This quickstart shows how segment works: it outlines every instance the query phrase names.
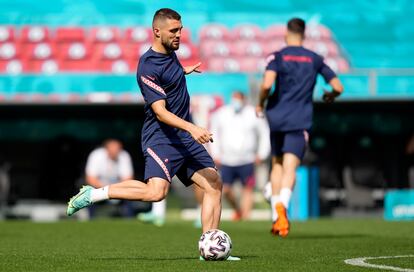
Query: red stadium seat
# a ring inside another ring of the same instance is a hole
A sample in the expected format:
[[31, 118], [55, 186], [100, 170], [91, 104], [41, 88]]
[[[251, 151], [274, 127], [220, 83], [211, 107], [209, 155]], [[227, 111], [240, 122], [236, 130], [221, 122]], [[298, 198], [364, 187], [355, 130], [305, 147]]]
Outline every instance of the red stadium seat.
[[53, 58], [57, 57], [56, 56], [56, 51], [57, 53], [56, 47], [54, 43], [37, 43], [33, 44], [28, 44], [26, 45], [23, 53], [24, 53], [24, 58], [31, 59], [39, 60], [43, 60]]
[[22, 61], [17, 59], [12, 59], [14, 60], [0, 60], [0, 73], [5, 73], [13, 75], [18, 75], [22, 73], [28, 72], [28, 68], [26, 63]]
[[197, 46], [196, 48], [193, 44], [187, 43], [181, 43], [179, 48], [176, 52], [178, 58], [181, 60], [197, 59], [199, 58], [198, 51]]
[[264, 58], [256, 57], [243, 57], [245, 58], [241, 58], [238, 60], [240, 64], [240, 68], [242, 72], [256, 73], [260, 72], [264, 72], [264, 71], [266, 67], [266, 62]]
[[152, 44], [150, 43], [144, 43], [140, 44], [127, 44], [123, 45], [125, 51], [126, 57], [132, 60], [138, 61], [139, 57], [140, 57], [150, 48]]
[[10, 42], [14, 40], [15, 36], [15, 30], [13, 27], [7, 26], [0, 26], [0, 43]]
[[63, 27], [61, 28], [57, 28], [56, 30], [55, 37], [55, 41], [58, 43], [67, 43], [80, 42], [84, 42], [85, 40], [85, 32], [84, 28], [78, 27]]
[[260, 40], [264, 38], [264, 34], [260, 28], [256, 25], [252, 25], [248, 24], [250, 25], [240, 25], [234, 28], [232, 32], [233, 39], [238, 40], [252, 40], [256, 41]]
[[262, 43], [254, 41], [239, 41], [235, 43], [234, 49], [234, 54], [240, 56], [257, 57], [261, 57], [265, 55], [265, 50]]
[[71, 43], [62, 45], [61, 49], [59, 49], [59, 58], [58, 62], [60, 70], [65, 71], [90, 71], [96, 69], [96, 64], [93, 60], [91, 56], [91, 49], [89, 44], [83, 43]]
[[131, 28], [127, 28], [125, 32], [125, 41], [129, 43], [148, 43], [152, 42], [153, 38], [152, 28], [149, 28], [141, 26], [136, 26], [138, 27]]
[[183, 43], [190, 43], [191, 41], [191, 33], [189, 29], [184, 27], [183, 28], [181, 32], [180, 42]]
[[118, 42], [120, 38], [120, 32], [118, 28], [110, 27], [96, 27], [98, 28], [94, 28], [90, 29], [89, 34], [88, 36], [91, 42], [96, 43], [105, 43]]
[[136, 69], [137, 63], [133, 61], [126, 59], [120, 59], [116, 60], [101, 60], [96, 63], [96, 69], [99, 71], [108, 72], [119, 75], [124, 74], [125, 74], [136, 71]]
[[58, 65], [56, 60], [58, 56], [55, 44], [51, 43], [40, 43], [36, 44], [27, 44], [26, 47], [24, 58], [28, 65], [29, 72], [38, 72], [48, 74], [53, 74], [59, 71]]
[[349, 71], [350, 67], [348, 62], [343, 58], [342, 57], [339, 57], [335, 58], [327, 58], [325, 59], [325, 63], [328, 65], [336, 72], [344, 73]]
[[267, 56], [273, 53], [273, 52], [281, 50], [282, 48], [286, 46], [285, 40], [277, 38], [279, 39], [270, 40], [267, 42], [263, 42], [262, 44], [264, 51], [264, 55]]
[[26, 26], [22, 28], [20, 36], [20, 41], [23, 43], [35, 43], [46, 42], [50, 40], [50, 33], [48, 28], [47, 27], [39, 26]]
[[218, 24], [210, 24], [202, 27], [200, 31], [199, 36], [201, 41], [206, 40], [206, 41], [211, 40], [229, 40], [231, 37], [230, 31], [226, 28], [226, 26]]
[[322, 25], [308, 25], [306, 29], [305, 35], [307, 39], [320, 40], [327, 39], [331, 39], [332, 35], [330, 30], [324, 26]]
[[5, 42], [7, 43], [0, 43], [0, 60], [11, 60], [20, 57], [21, 49], [19, 45], [19, 44], [14, 43], [10, 42]]
[[93, 50], [94, 57], [97, 59], [117, 60], [118, 59], [125, 57], [125, 54], [124, 49], [120, 44], [116, 43], [109, 43], [107, 44], [100, 44], [94, 45]]
[[324, 56], [325, 57], [329, 56], [334, 57], [338, 55], [339, 53], [337, 45], [333, 41], [325, 40], [323, 41], [305, 40], [304, 45], [307, 48], [314, 51], [320, 55]]
[[215, 58], [210, 58], [208, 61], [208, 65], [209, 71], [218, 72], [240, 72], [241, 70], [241, 66], [239, 62], [236, 59], [232, 58], [225, 58], [217, 57]]
[[223, 41], [218, 41], [213, 40], [209, 41], [205, 41], [201, 43], [200, 54], [205, 58], [213, 57], [215, 56], [228, 57], [232, 55], [234, 51], [234, 47], [231, 43]]
[[268, 27], [264, 32], [266, 39], [271, 41], [276, 39], [277, 40], [283, 39], [285, 35], [286, 31], [286, 26], [281, 24], [276, 24]]

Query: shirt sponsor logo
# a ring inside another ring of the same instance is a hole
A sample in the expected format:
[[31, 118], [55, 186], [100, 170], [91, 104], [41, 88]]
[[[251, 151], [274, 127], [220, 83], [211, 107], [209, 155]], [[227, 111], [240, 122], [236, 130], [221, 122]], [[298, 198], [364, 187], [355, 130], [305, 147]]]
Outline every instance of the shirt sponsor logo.
[[303, 56], [287, 55], [283, 55], [283, 61], [290, 62], [297, 62], [312, 63], [312, 58], [307, 56]]
[[161, 87], [155, 83], [143, 76], [141, 76], [141, 79], [143, 83], [155, 90], [165, 95], [166, 95], [166, 94], [162, 87]]

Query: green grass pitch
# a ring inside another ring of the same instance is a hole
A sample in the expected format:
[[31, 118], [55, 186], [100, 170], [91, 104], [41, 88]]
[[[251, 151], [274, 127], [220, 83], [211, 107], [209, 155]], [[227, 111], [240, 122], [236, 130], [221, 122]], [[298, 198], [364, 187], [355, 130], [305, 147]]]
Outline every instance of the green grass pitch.
[[[25, 221], [0, 222], [0, 271], [158, 271], [327, 271], [382, 271], [374, 268], [363, 268], [351, 266], [344, 263], [345, 259], [361, 257], [414, 255], [414, 222], [385, 222], [379, 219], [343, 219], [339, 220], [321, 219], [304, 222], [293, 222], [290, 235], [285, 239], [271, 236], [269, 232], [269, 222], [243, 222], [237, 223], [223, 222], [220, 228], [229, 233], [233, 241], [233, 255], [242, 257], [242, 262], [202, 262], [198, 260], [198, 241], [201, 231], [193, 227], [192, 223], [178, 220], [170, 221], [161, 228], [131, 220], [98, 220], [90, 222], [62, 221], [58, 223], [33, 223]], [[414, 269], [414, 257], [390, 260], [373, 260], [369, 263], [399, 266], [403, 268]]]

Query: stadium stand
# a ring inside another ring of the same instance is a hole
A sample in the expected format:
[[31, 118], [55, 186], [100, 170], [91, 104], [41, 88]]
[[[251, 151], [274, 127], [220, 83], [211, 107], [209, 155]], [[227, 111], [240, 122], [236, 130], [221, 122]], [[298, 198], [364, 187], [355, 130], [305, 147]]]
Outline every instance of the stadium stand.
[[[80, 27], [62, 27], [52, 28], [41, 26], [25, 26], [18, 28], [2, 26], [0, 30], [3, 36], [0, 46], [0, 58], [2, 59], [1, 72], [14, 74], [23, 73], [40, 73], [51, 74], [59, 72], [97, 72], [122, 74], [135, 72], [137, 59], [143, 54], [150, 45], [152, 37], [152, 29], [142, 26], [126, 28], [104, 26], [88, 28]], [[187, 29], [183, 29], [181, 44], [177, 54], [183, 65], [191, 64], [200, 60], [207, 63], [206, 68], [212, 72], [237, 72], [256, 73], [263, 70], [266, 56], [272, 52], [284, 46], [283, 35], [286, 28], [282, 25], [271, 25], [268, 30], [262, 30], [259, 26], [252, 24], [239, 25], [231, 30], [222, 25], [207, 24], [198, 32], [199, 42], [194, 44], [191, 40], [191, 32]], [[309, 37], [305, 46], [326, 57], [328, 62], [339, 72], [345, 72], [349, 70], [349, 65], [341, 53], [335, 41], [331, 39], [331, 31], [322, 25], [309, 30]], [[230, 56], [230, 59], [217, 59]]]

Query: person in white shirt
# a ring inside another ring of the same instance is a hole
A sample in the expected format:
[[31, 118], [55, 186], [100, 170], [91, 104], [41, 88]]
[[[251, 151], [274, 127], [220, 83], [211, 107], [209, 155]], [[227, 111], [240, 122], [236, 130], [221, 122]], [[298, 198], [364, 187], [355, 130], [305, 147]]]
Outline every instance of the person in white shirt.
[[[216, 165], [220, 170], [223, 182], [223, 193], [226, 198], [234, 210], [233, 220], [248, 219], [250, 215], [253, 204], [253, 191], [255, 184], [255, 176], [254, 174], [255, 166], [266, 159], [270, 154], [269, 130], [267, 122], [262, 118], [257, 117], [253, 106], [247, 104], [245, 95], [241, 91], [236, 91], [232, 95], [230, 104], [222, 107], [213, 114], [211, 120], [211, 133], [215, 136], [214, 141], [210, 146], [211, 155], [215, 161]], [[243, 188], [240, 205], [237, 204], [235, 196], [232, 189], [232, 185], [237, 179], [241, 181]]]
[[[115, 139], [106, 139], [104, 142], [102, 147], [97, 148], [90, 153], [88, 157], [85, 172], [86, 172], [86, 183], [96, 188], [101, 188], [108, 185], [133, 178], [133, 168], [131, 158], [128, 152], [124, 150], [121, 142]], [[126, 201], [121, 201], [121, 209], [120, 213], [124, 216], [133, 216], [132, 206]], [[91, 215], [93, 216], [93, 211], [91, 211]]]

